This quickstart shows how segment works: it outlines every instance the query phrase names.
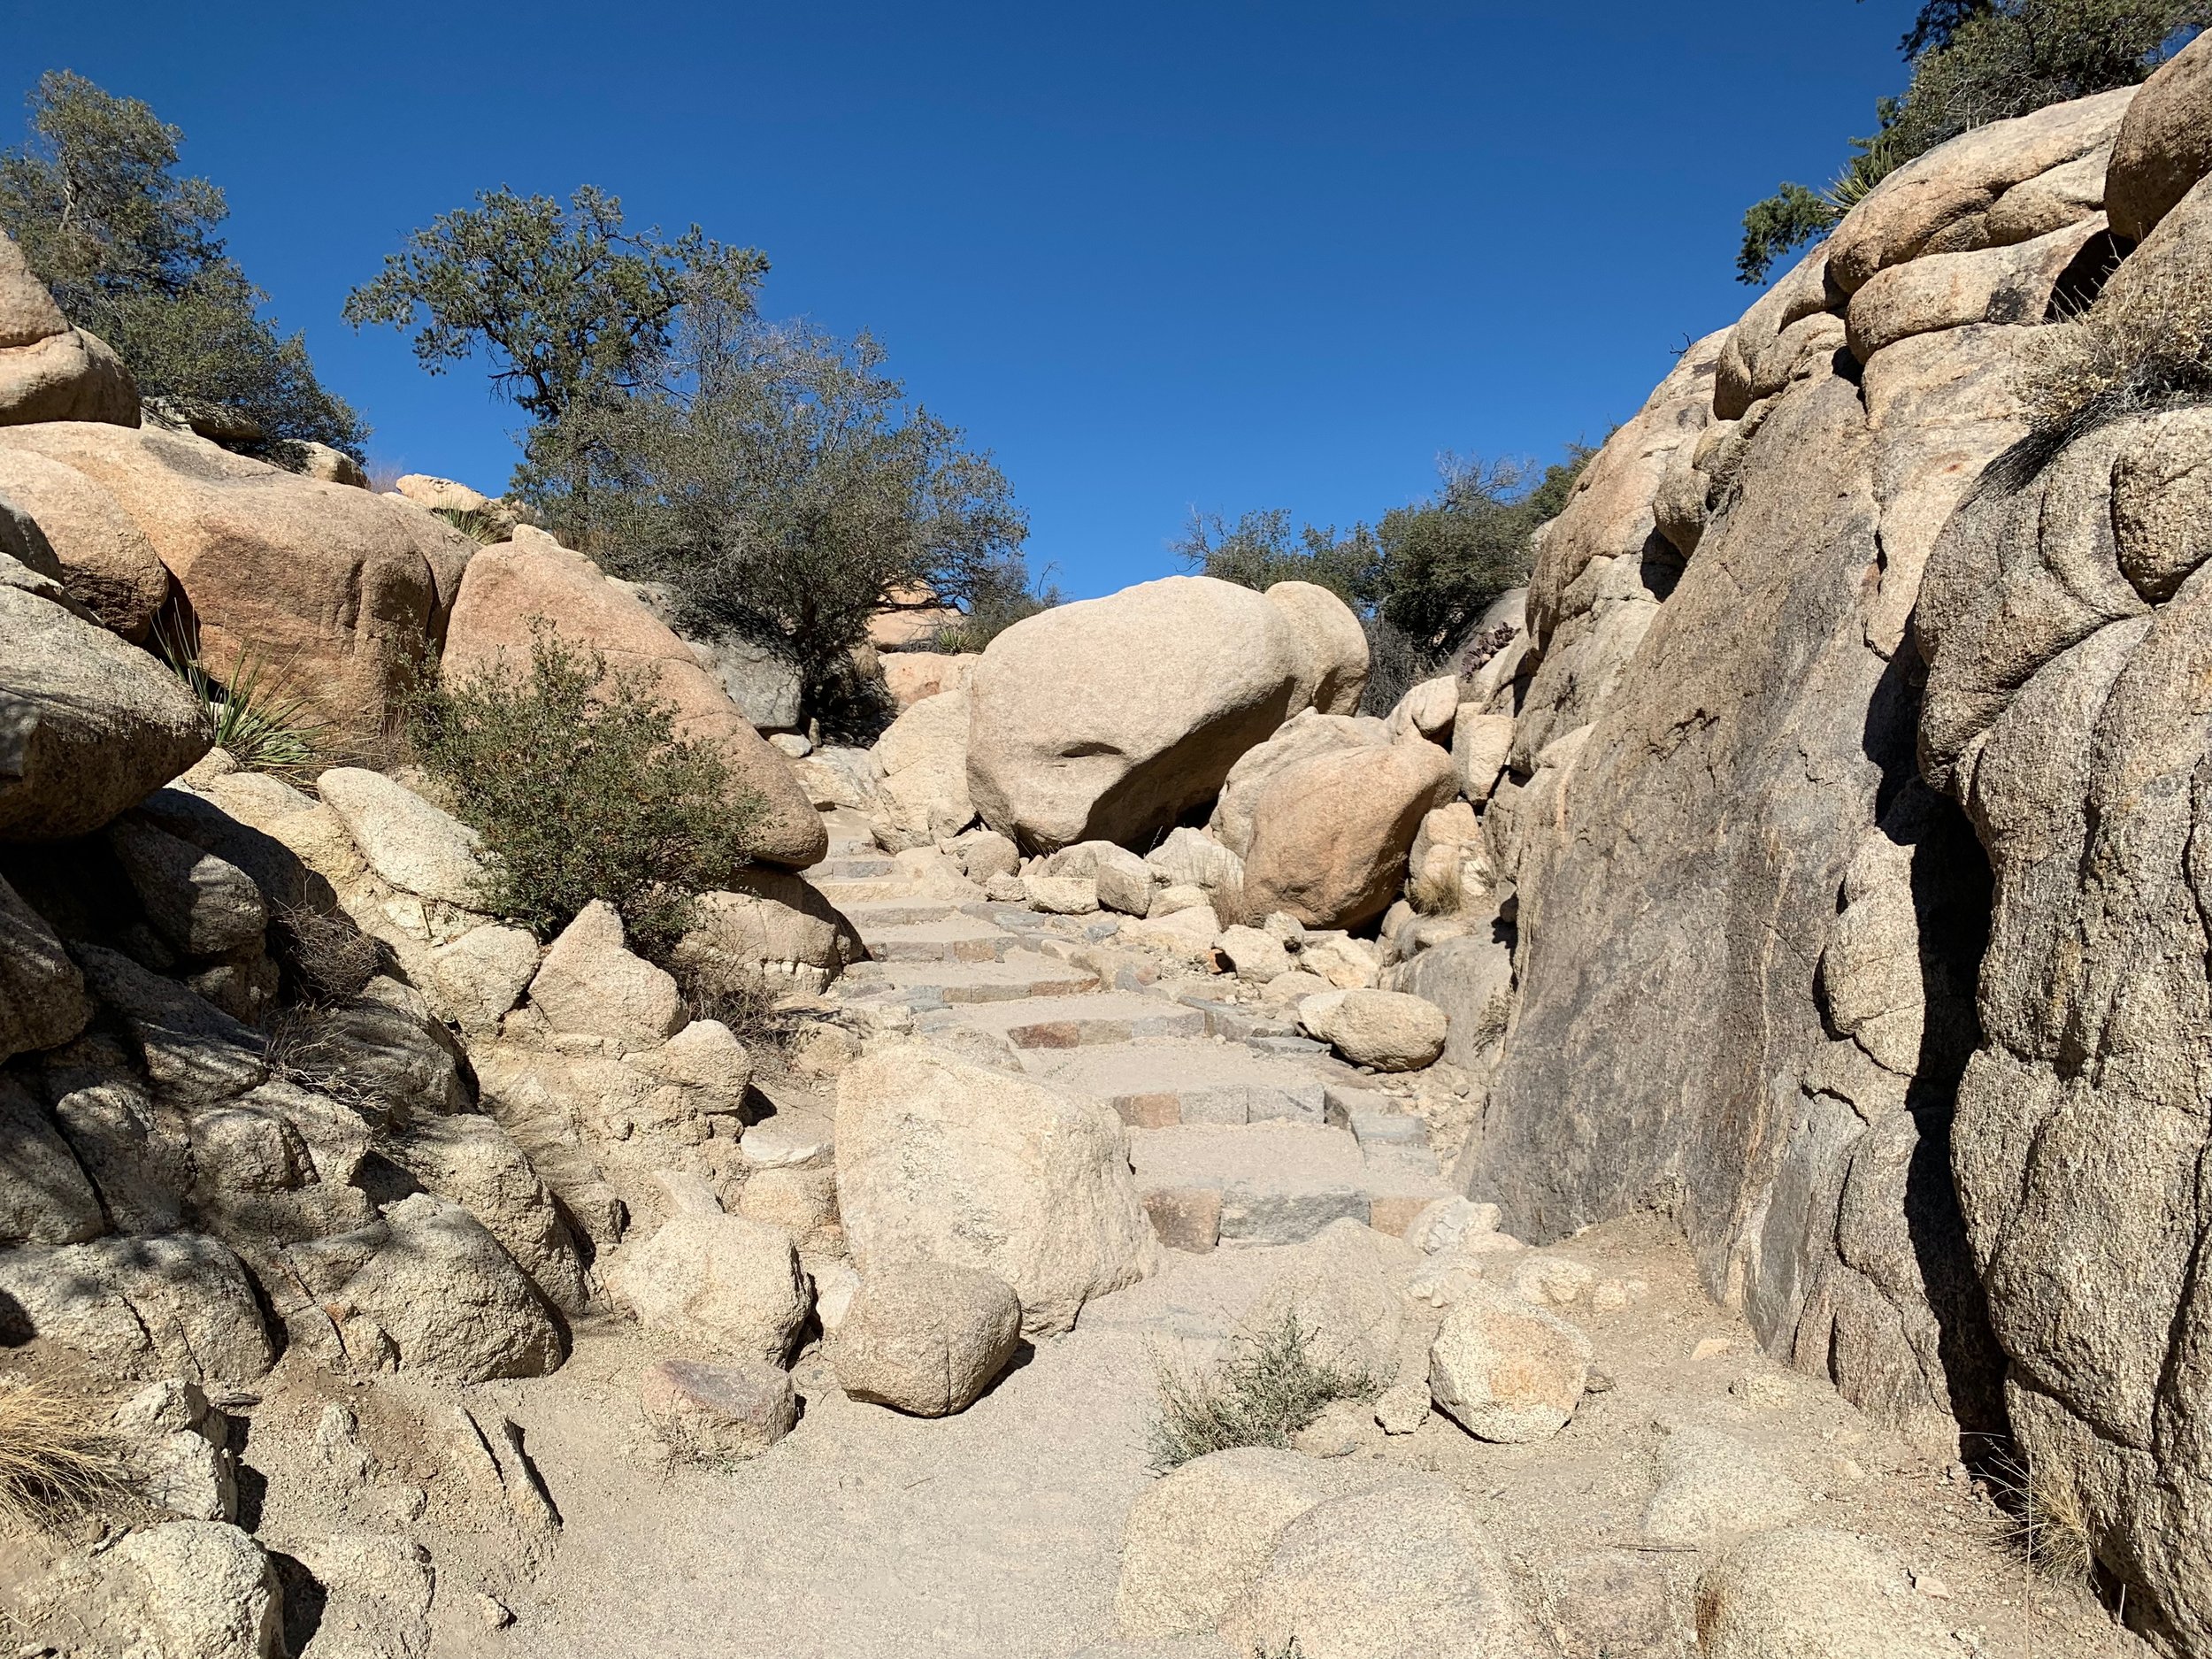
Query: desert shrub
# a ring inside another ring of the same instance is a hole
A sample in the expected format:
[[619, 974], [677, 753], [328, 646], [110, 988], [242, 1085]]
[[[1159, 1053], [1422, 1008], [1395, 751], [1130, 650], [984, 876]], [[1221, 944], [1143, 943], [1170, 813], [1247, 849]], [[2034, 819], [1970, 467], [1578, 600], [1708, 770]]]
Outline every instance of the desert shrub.
[[318, 441], [359, 457], [368, 430], [357, 412], [318, 382], [301, 335], [284, 336], [260, 312], [268, 297], [251, 283], [215, 233], [228, 213], [221, 189], [206, 180], [175, 175], [182, 134], [140, 100], [114, 97], [80, 75], [59, 70], [43, 74], [29, 99], [31, 133], [26, 144], [0, 157], [0, 222], [72, 321], [105, 338], [130, 368], [145, 398], [177, 406], [214, 405], [238, 418], [250, 436], [233, 445], [283, 464], [297, 460], [297, 442]]
[[1371, 1399], [1381, 1384], [1366, 1371], [1341, 1369], [1324, 1361], [1316, 1352], [1313, 1334], [1292, 1308], [1271, 1323], [1233, 1339], [1226, 1355], [1209, 1371], [1189, 1373], [1163, 1363], [1159, 1370], [1160, 1408], [1151, 1435], [1151, 1464], [1162, 1472], [1210, 1453], [1240, 1447], [1287, 1448], [1294, 1434], [1311, 1424], [1327, 1404], [1340, 1399]]
[[1442, 484], [1434, 496], [1386, 513], [1377, 531], [1382, 551], [1377, 610], [1383, 618], [1438, 658], [1449, 654], [1501, 595], [1529, 580], [1535, 531], [1565, 509], [1578, 479], [1597, 450], [1579, 443], [1569, 445], [1565, 460], [1540, 468], [1526, 461], [1495, 461], [1447, 456], [1441, 465]]
[[503, 664], [457, 683], [432, 682], [411, 697], [411, 737], [416, 759], [443, 789], [456, 815], [483, 837], [488, 871], [477, 901], [484, 910], [549, 939], [595, 898], [614, 904], [641, 949], [663, 953], [682, 932], [695, 895], [724, 885], [747, 862], [746, 840], [763, 808], [758, 795], [735, 777], [716, 749], [674, 735], [674, 710], [634, 674], [609, 673], [601, 657], [572, 649], [548, 631], [539, 630], [526, 672]]
[[130, 1472], [124, 1448], [98, 1405], [86, 1396], [34, 1381], [0, 1382], [0, 1509], [14, 1518], [37, 1525], [49, 1525], [122, 1499], [130, 1491]]
[[307, 999], [318, 1002], [339, 1002], [358, 995], [383, 965], [383, 948], [376, 939], [362, 931], [343, 910], [303, 904], [280, 906], [276, 912], [278, 955]]
[[243, 769], [302, 776], [317, 771], [327, 762], [330, 732], [304, 695], [290, 687], [288, 676], [259, 649], [242, 647], [226, 665], [211, 665], [196, 624], [188, 618], [166, 615], [156, 620], [155, 642], [164, 661], [199, 702], [216, 747], [227, 750]]
[[1382, 555], [1373, 532], [1363, 523], [1340, 537], [1334, 526], [1303, 526], [1294, 537], [1289, 512], [1280, 508], [1244, 512], [1233, 526], [1220, 514], [1193, 510], [1183, 534], [1169, 544], [1186, 565], [1206, 576], [1263, 590], [1282, 580], [1302, 580], [1327, 588], [1357, 611], [1374, 604]]
[[501, 514], [487, 508], [437, 507], [431, 510], [434, 514], [480, 545], [495, 545], [511, 539], [509, 521]]
[[2021, 1560], [2037, 1575], [2055, 1584], [2090, 1585], [2099, 1569], [2086, 1507], [2074, 1481], [2049, 1466], [2006, 1453], [1990, 1461], [1983, 1473], [1996, 1507], [1992, 1525], [1995, 1543]]
[[1789, 182], [1747, 211], [1738, 264], [1740, 280], [1763, 283], [1778, 260], [1822, 236], [1886, 175], [1961, 133], [1989, 122], [2024, 115], [2047, 105], [2139, 82], [2198, 31], [2212, 24], [2212, 0], [1926, 0], [1900, 48], [1913, 73], [1902, 96], [1878, 100], [1875, 134], [1851, 140], [1852, 155], [1824, 191]]
[[1369, 675], [1363, 691], [1359, 711], [1364, 715], [1386, 716], [1411, 687], [1444, 672], [1449, 658], [1409, 636], [1385, 618], [1372, 616], [1362, 618], [1369, 649]]
[[687, 951], [669, 962], [691, 1018], [714, 1020], [725, 1025], [754, 1056], [780, 1059], [787, 1055], [803, 1022], [803, 1016], [780, 1005], [780, 996], [758, 972], [711, 953], [694, 956]]
[[931, 649], [949, 654], [981, 652], [996, 637], [1016, 623], [1061, 604], [1064, 601], [1058, 588], [1041, 579], [1036, 587], [1025, 587], [1010, 572], [1002, 580], [980, 582], [963, 599], [963, 619], [941, 632]]
[[2212, 402], [2212, 277], [2199, 270], [2164, 283], [2142, 285], [2124, 298], [2116, 294], [2077, 316], [2070, 325], [2045, 331], [2020, 375], [2020, 390], [2042, 451], [2052, 452], [2072, 438], [2116, 418], [2160, 409]]

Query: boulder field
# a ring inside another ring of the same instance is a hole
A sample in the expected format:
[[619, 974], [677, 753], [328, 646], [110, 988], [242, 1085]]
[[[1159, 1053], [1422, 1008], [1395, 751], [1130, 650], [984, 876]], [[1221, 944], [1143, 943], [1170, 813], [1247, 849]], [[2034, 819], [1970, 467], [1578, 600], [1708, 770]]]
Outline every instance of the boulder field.
[[[31, 1650], [327, 1659], [481, 1653], [1047, 1654], [1123, 1659], [1665, 1655], [2212, 1654], [2212, 1485], [2202, 1351], [2212, 956], [2200, 779], [2211, 745], [2212, 416], [2178, 396], [2054, 420], [2038, 387], [2082, 342], [2152, 337], [2212, 265], [2205, 40], [2146, 84], [1979, 127], [1892, 174], [1732, 326], [1692, 344], [1537, 535], [1533, 572], [1440, 675], [1369, 711], [1361, 619], [1325, 589], [1174, 577], [1043, 611], [962, 657], [893, 626], [874, 644], [890, 726], [866, 749], [801, 736], [782, 667], [678, 634], [673, 607], [452, 480], [299, 476], [138, 419], [127, 375], [0, 251], [0, 1376], [74, 1400], [128, 1473], [115, 1522], [1, 1516], [0, 1602]], [[204, 655], [280, 665], [341, 737], [381, 733], [407, 672], [517, 665], [543, 628], [645, 679], [764, 801], [757, 859], [654, 960], [603, 901], [540, 936], [485, 910], [486, 847], [405, 768], [242, 769], [154, 647], [188, 618]], [[1288, 1327], [1335, 1396], [1281, 1431], [1160, 1415]], [[2002, 1540], [2025, 1533], [2058, 1577], [2032, 1578]]]

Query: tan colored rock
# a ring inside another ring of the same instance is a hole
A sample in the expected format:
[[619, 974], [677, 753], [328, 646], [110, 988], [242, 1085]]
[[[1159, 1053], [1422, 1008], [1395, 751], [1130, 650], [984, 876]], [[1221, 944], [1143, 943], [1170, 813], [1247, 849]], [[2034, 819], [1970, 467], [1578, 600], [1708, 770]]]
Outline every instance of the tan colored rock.
[[899, 1263], [932, 1258], [992, 1271], [1015, 1287], [1030, 1335], [1068, 1330], [1084, 1302], [1147, 1276], [1156, 1265], [1156, 1246], [1130, 1171], [1125, 1130], [1116, 1112], [1096, 1101], [1071, 1097], [1019, 1076], [962, 1063], [922, 1046], [898, 1046], [863, 1059], [839, 1079], [836, 1131], [839, 1202], [855, 1262], [863, 1277]]
[[669, 1218], [647, 1239], [626, 1243], [604, 1273], [609, 1290], [650, 1333], [667, 1340], [702, 1347], [718, 1354], [782, 1366], [808, 1310], [810, 1297], [790, 1235], [782, 1229], [730, 1215], [688, 1211]]
[[1049, 851], [1088, 839], [1135, 845], [1215, 795], [1237, 758], [1279, 726], [1312, 691], [1316, 649], [1286, 609], [1247, 589], [1208, 578], [1170, 577], [1100, 599], [1059, 606], [1018, 623], [991, 641], [970, 680], [969, 790], [986, 823], [1033, 850]]
[[1899, 1565], [1869, 1542], [1850, 1533], [1809, 1526], [1764, 1532], [1743, 1541], [1701, 1576], [1696, 1596], [1701, 1655], [1716, 1659], [1942, 1659], [1959, 1651], [1939, 1609], [1917, 1593]]
[[1298, 636], [1302, 664], [1293, 708], [1310, 706], [1322, 714], [1350, 716], [1357, 712], [1368, 675], [1370, 654], [1365, 634], [1356, 614], [1331, 590], [1311, 583], [1286, 580], [1265, 590], [1264, 598], [1281, 611]]
[[171, 578], [150, 541], [108, 492], [71, 466], [36, 452], [0, 449], [0, 494], [35, 520], [57, 557], [64, 589], [104, 626], [133, 642], [144, 642], [170, 594]]
[[1425, 914], [1454, 913], [1481, 899], [1493, 883], [1486, 839], [1474, 808], [1464, 801], [1455, 801], [1425, 814], [1409, 855], [1406, 892], [1415, 908]]
[[756, 1456], [788, 1434], [798, 1420], [797, 1399], [789, 1374], [764, 1361], [710, 1362], [671, 1357], [648, 1367], [640, 1379], [640, 1401], [648, 1424], [674, 1455], [693, 1461], [727, 1462]]
[[1479, 704], [1462, 704], [1455, 720], [1451, 745], [1454, 767], [1463, 797], [1478, 806], [1487, 801], [1503, 771], [1512, 746], [1514, 722], [1511, 717], [1484, 713]]
[[914, 1261], [882, 1267], [864, 1275], [841, 1320], [829, 1356], [840, 1386], [849, 1397], [922, 1417], [941, 1417], [964, 1409], [994, 1381], [1013, 1356], [1021, 1336], [1022, 1307], [1012, 1287], [994, 1273], [939, 1262]]
[[1843, 294], [1853, 295], [1879, 271], [1918, 258], [1924, 252], [1956, 252], [1991, 245], [1988, 212], [2008, 189], [2112, 142], [2136, 91], [2131, 88], [2046, 107], [2028, 115], [1979, 126], [1895, 171], [1853, 208], [1827, 244], [1827, 268]]
[[93, 1612], [103, 1630], [112, 1634], [127, 1652], [161, 1655], [163, 1659], [275, 1659], [284, 1652], [281, 1587], [273, 1566], [258, 1544], [234, 1525], [212, 1521], [173, 1521], [132, 1532], [101, 1561], [97, 1590], [80, 1613]]
[[1445, 1052], [1445, 1011], [1425, 1000], [1397, 991], [1329, 991], [1299, 1003], [1299, 1025], [1357, 1066], [1374, 1066], [1375, 1071], [1420, 1071]]
[[964, 687], [979, 654], [950, 655], [931, 651], [896, 651], [884, 654], [880, 659], [885, 685], [894, 701], [902, 711], [924, 699]]
[[2164, 65], [2139, 89], [2120, 126], [2103, 184], [2105, 204], [2116, 236], [2139, 242], [2189, 190], [2212, 170], [2212, 46], [2200, 35]]
[[442, 809], [385, 775], [358, 767], [326, 770], [317, 780], [317, 792], [352, 836], [369, 868], [393, 887], [465, 909], [479, 905], [484, 872], [480, 837]]
[[135, 427], [140, 422], [138, 390], [131, 376], [108, 344], [89, 332], [71, 326], [42, 283], [32, 274], [17, 243], [0, 234], [0, 424], [89, 420]]
[[24, 571], [16, 562], [0, 557], [0, 841], [43, 841], [73, 837], [96, 830], [201, 758], [210, 748], [210, 734], [200, 705], [178, 680], [150, 657], [64, 607], [58, 581], [48, 584], [50, 598], [5, 580], [6, 567]]
[[1033, 874], [1021, 878], [1028, 904], [1042, 913], [1058, 915], [1094, 915], [1100, 909], [1098, 887], [1094, 878]]
[[759, 979], [772, 988], [819, 994], [849, 965], [865, 958], [865, 949], [849, 920], [809, 881], [781, 871], [755, 866], [733, 877], [729, 889], [704, 894], [695, 902], [691, 927], [673, 951], [678, 963], [697, 960]]
[[202, 657], [218, 673], [232, 672], [242, 658], [265, 661], [268, 682], [296, 695], [346, 733], [373, 737], [382, 731], [400, 683], [439, 639], [474, 543], [413, 505], [339, 485], [319, 482], [216, 448], [188, 434], [73, 422], [0, 428], [0, 449], [39, 455], [77, 471], [142, 532], [189, 602], [199, 624]]
[[1240, 926], [1225, 928], [1214, 942], [1214, 948], [1226, 957], [1237, 977], [1248, 984], [1266, 985], [1292, 972], [1292, 960], [1282, 942], [1265, 932], [1248, 926]]
[[1222, 929], [1212, 907], [1202, 902], [1194, 906], [1167, 910], [1156, 917], [1125, 923], [1115, 937], [1118, 943], [1156, 949], [1200, 965], [1210, 965], [1214, 955], [1214, 942]]
[[1376, 985], [1381, 964], [1375, 949], [1366, 941], [1336, 931], [1307, 934], [1297, 955], [1298, 964], [1308, 973], [1318, 976], [1337, 990], [1356, 990]]
[[653, 616], [637, 597], [608, 580], [590, 561], [523, 526], [513, 541], [482, 549], [470, 561], [449, 626], [443, 662], [445, 674], [458, 680], [505, 662], [520, 672], [529, 663], [534, 623], [545, 623], [573, 647], [595, 651], [613, 672], [638, 671], [676, 710], [679, 734], [718, 745], [738, 780], [762, 795], [764, 812], [751, 838], [751, 851], [766, 862], [801, 869], [818, 861], [827, 848], [826, 831], [793, 771], [793, 763], [762, 739], [680, 637]]
[[1098, 906], [1118, 913], [1142, 917], [1149, 911], [1155, 889], [1151, 867], [1135, 853], [1109, 841], [1087, 841], [1062, 850], [1044, 862], [1045, 873], [1052, 876], [1088, 878], [1094, 883]]
[[1385, 747], [1393, 740], [1386, 723], [1369, 718], [1326, 716], [1313, 710], [1301, 710], [1262, 743], [1245, 753], [1230, 771], [1210, 816], [1206, 832], [1240, 859], [1249, 856], [1258, 802], [1274, 779], [1302, 762], [1323, 756]]
[[1416, 736], [1448, 745], [1458, 708], [1459, 683], [1455, 676], [1448, 675], [1422, 682], [1409, 688], [1385, 721], [1392, 738]]
[[1312, 1460], [1289, 1450], [1242, 1447], [1194, 1459], [1144, 1488], [1131, 1506], [1125, 1527], [1114, 1617], [1122, 1634], [1141, 1640], [1212, 1632], [1265, 1571], [1286, 1527], [1333, 1494], [1332, 1482]]
[[370, 487], [365, 471], [353, 456], [319, 442], [296, 440], [297, 463], [294, 469], [303, 476], [319, 481], [365, 489]]
[[610, 903], [595, 900], [576, 917], [548, 949], [529, 988], [531, 1001], [555, 1031], [602, 1036], [625, 1050], [653, 1048], [681, 1030], [688, 1017], [673, 977], [626, 950], [621, 918]]
[[582, 1312], [586, 1302], [582, 1265], [574, 1239], [550, 1192], [527, 1156], [498, 1124], [484, 1116], [466, 1114], [423, 1118], [394, 1141], [393, 1156], [433, 1194], [468, 1209], [552, 1304], [572, 1316]]
[[1584, 1394], [1592, 1348], [1581, 1331], [1533, 1303], [1491, 1285], [1471, 1283], [1448, 1313], [1430, 1350], [1430, 1384], [1434, 1404], [1479, 1439], [1511, 1445], [1550, 1439], [1571, 1421]]
[[896, 826], [933, 841], [950, 838], [964, 830], [976, 816], [968, 785], [969, 700], [965, 690], [955, 689], [914, 703], [879, 737], [874, 751], [881, 773], [879, 791], [883, 809]]
[[453, 1019], [466, 1031], [490, 1031], [514, 1007], [537, 971], [540, 953], [536, 940], [525, 930], [488, 922], [430, 952], [424, 987], [442, 1016]]
[[1222, 1623], [1222, 1633], [1238, 1654], [1286, 1652], [1293, 1642], [1315, 1659], [1533, 1659], [1551, 1647], [1521, 1603], [1502, 1552], [1464, 1496], [1440, 1481], [1412, 1477], [1325, 1502], [1290, 1521], [1277, 1543], [1266, 1570]]
[[736, 1213], [748, 1219], [780, 1228], [790, 1234], [803, 1253], [817, 1254], [842, 1248], [833, 1170], [818, 1167], [772, 1167], [756, 1171], [747, 1180], [735, 1206]]
[[2025, 242], [1968, 251], [1927, 255], [1878, 272], [1852, 296], [1847, 312], [1848, 343], [1854, 355], [1865, 364], [1878, 351], [1909, 336], [1981, 323], [2033, 323], [2043, 319], [2061, 276], [2106, 226], [2101, 217], [2093, 217]]
[[1196, 887], [1210, 898], [1240, 886], [1243, 877], [1243, 860], [1209, 832], [1179, 826], [1145, 857], [1157, 885]]
[[1253, 807], [1253, 835], [1245, 857], [1244, 895], [1247, 907], [1257, 914], [1283, 910], [1310, 926], [1349, 929], [1384, 913], [1404, 879], [1408, 854], [1425, 814], [1451, 798], [1455, 782], [1448, 752], [1425, 741], [1411, 739], [1384, 746], [1325, 754], [1285, 768], [1268, 783]]

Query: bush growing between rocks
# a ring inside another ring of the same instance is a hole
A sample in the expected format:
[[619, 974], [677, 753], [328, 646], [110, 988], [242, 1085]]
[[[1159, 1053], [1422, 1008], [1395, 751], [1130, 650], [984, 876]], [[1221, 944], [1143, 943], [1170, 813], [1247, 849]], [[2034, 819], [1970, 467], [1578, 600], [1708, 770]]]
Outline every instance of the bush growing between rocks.
[[227, 671], [218, 672], [205, 660], [198, 628], [190, 619], [170, 617], [156, 620], [155, 642], [164, 660], [201, 705], [215, 747], [227, 750], [242, 769], [302, 777], [319, 770], [326, 762], [327, 726], [315, 717], [306, 698], [286, 687], [283, 677], [259, 651], [242, 649]]
[[1210, 1453], [1241, 1447], [1289, 1448], [1292, 1436], [1310, 1425], [1331, 1402], [1371, 1399], [1380, 1391], [1380, 1382], [1366, 1371], [1325, 1363], [1316, 1352], [1314, 1334], [1292, 1306], [1270, 1323], [1234, 1339], [1231, 1353], [1210, 1372], [1188, 1373], [1163, 1362], [1159, 1369], [1160, 1412], [1151, 1435], [1151, 1465], [1161, 1473]]
[[1777, 260], [1824, 235], [1886, 175], [1966, 130], [2060, 103], [2139, 83], [2212, 19], [2208, 0], [1926, 0], [1900, 48], [1913, 72], [1905, 93], [1877, 102], [1878, 131], [1851, 141], [1853, 156], [1824, 192], [1789, 181], [1747, 211], [1738, 265], [1740, 281], [1763, 284]]
[[280, 956], [293, 972], [307, 999], [319, 1003], [340, 1002], [359, 995], [383, 964], [383, 948], [342, 910], [319, 910], [311, 905], [280, 906], [276, 912]]
[[124, 1498], [130, 1490], [129, 1466], [123, 1446], [86, 1394], [59, 1391], [38, 1383], [17, 1381], [0, 1386], [0, 1512], [41, 1528]]
[[2043, 349], [2022, 372], [2019, 389], [2035, 429], [2021, 455], [2010, 458], [2012, 472], [2030, 471], [2076, 438], [2111, 420], [2164, 408], [2212, 403], [2212, 275], [2197, 268], [2170, 282], [2147, 286], [2127, 296], [2126, 303], [2093, 306], [2071, 319], [2071, 326], [2049, 329], [2039, 340]]
[[504, 664], [456, 684], [427, 683], [411, 697], [410, 729], [417, 761], [445, 788], [454, 814], [482, 838], [488, 871], [476, 902], [484, 911], [550, 940], [595, 898], [613, 903], [634, 942], [648, 955], [664, 956], [685, 929], [695, 895], [722, 886], [749, 862], [744, 845], [763, 804], [713, 749], [674, 735], [674, 710], [633, 675], [609, 672], [602, 657], [577, 651], [541, 630], [526, 672]]

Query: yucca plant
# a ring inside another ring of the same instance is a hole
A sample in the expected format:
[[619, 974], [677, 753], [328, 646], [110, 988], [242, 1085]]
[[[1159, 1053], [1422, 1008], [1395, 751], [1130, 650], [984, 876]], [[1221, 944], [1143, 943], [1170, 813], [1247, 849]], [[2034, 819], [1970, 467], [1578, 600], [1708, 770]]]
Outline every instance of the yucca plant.
[[472, 508], [439, 507], [430, 511], [480, 545], [495, 545], [511, 539], [511, 524], [505, 517], [488, 507]]
[[201, 704], [216, 746], [228, 751], [242, 768], [272, 772], [311, 772], [322, 764], [327, 729], [303, 696], [286, 687], [266, 654], [257, 648], [242, 647], [227, 672], [219, 674], [207, 664], [197, 623], [188, 618], [166, 616], [156, 621], [155, 640], [163, 659]]

